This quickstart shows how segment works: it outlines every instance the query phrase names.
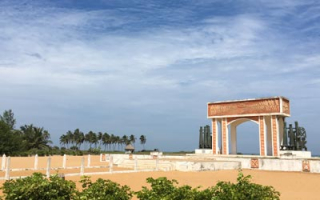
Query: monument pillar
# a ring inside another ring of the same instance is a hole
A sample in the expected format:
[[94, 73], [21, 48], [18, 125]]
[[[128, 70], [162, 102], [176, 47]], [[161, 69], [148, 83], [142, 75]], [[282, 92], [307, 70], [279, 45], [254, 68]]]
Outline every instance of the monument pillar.
[[222, 133], [222, 154], [224, 155], [228, 155], [229, 153], [228, 142], [229, 144], [228, 135], [227, 119], [228, 118], [223, 118], [222, 121], [221, 125]]
[[262, 156], [266, 156], [266, 151], [267, 153], [266, 146], [267, 148], [266, 141], [267, 141], [266, 134], [266, 127], [265, 118], [264, 116], [260, 116], [259, 119], [259, 135], [260, 143], [259, 141], [260, 147], [260, 155]]
[[271, 122], [272, 138], [272, 148], [273, 156], [279, 156], [279, 152], [278, 152], [280, 148], [279, 143], [279, 126], [278, 117], [274, 115], [271, 118]]
[[219, 149], [218, 142], [218, 128], [217, 119], [213, 118], [215, 119], [212, 119], [212, 127], [211, 125], [212, 129], [212, 148], [213, 154], [218, 154]]

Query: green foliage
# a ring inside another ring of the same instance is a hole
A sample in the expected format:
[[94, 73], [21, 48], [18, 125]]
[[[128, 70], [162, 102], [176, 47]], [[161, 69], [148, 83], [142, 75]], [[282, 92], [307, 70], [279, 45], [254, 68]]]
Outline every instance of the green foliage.
[[93, 184], [89, 177], [85, 176], [81, 180], [83, 191], [78, 193], [78, 195], [79, 199], [88, 200], [128, 200], [132, 198], [132, 192], [128, 186], [121, 186], [118, 184], [109, 180], [105, 180], [100, 178], [95, 182]]
[[226, 200], [230, 199], [237, 200], [242, 200], [246, 199], [247, 200], [276, 200], [280, 199], [280, 193], [277, 191], [271, 186], [264, 186], [250, 182], [251, 177], [250, 175], [246, 176], [245, 177], [241, 171], [238, 173], [237, 183], [224, 182], [222, 181], [218, 182], [216, 186], [212, 189], [214, 193], [214, 195], [213, 199], [216, 200]]
[[219, 181], [215, 187], [211, 187], [204, 190], [199, 190], [199, 187], [195, 188], [186, 185], [179, 187], [174, 185], [179, 183], [175, 180], [169, 180], [165, 177], [161, 177], [157, 179], [149, 178], [147, 180], [148, 183], [151, 184], [151, 189], [146, 188], [148, 187], [143, 187], [141, 191], [136, 192], [137, 197], [141, 200], [178, 200], [182, 199], [189, 200], [279, 200], [280, 193], [270, 186], [264, 186], [254, 183], [250, 183], [251, 176], [244, 176], [242, 172], [240, 171], [237, 179], [237, 183], [234, 183]]
[[92, 182], [88, 176], [83, 176], [80, 182], [82, 185], [82, 191], [77, 191], [74, 182], [65, 180], [56, 175], [52, 176], [47, 180], [41, 173], [35, 173], [31, 176], [26, 178], [6, 181], [3, 185], [2, 189], [4, 194], [3, 198], [8, 200], [15, 199], [20, 199], [24, 200], [29, 199], [59, 199], [99, 200], [127, 200], [131, 199], [134, 193], [139, 200], [228, 200], [280, 200], [280, 193], [270, 186], [264, 186], [250, 182], [251, 176], [244, 176], [240, 170], [236, 183], [225, 182], [223, 181], [218, 182], [216, 186], [201, 190], [200, 187], [193, 188], [187, 185], [177, 186], [178, 182], [175, 180], [169, 180], [165, 177], [161, 177], [156, 179], [152, 178], [147, 178], [147, 183], [149, 183], [151, 187], [150, 188], [144, 187], [139, 192], [132, 192], [128, 186], [121, 186], [117, 183], [99, 178], [96, 182]]
[[29, 125], [25, 125], [20, 127], [22, 135], [23, 143], [24, 147], [26, 150], [35, 149], [40, 149], [47, 150], [50, 148], [48, 144], [52, 143], [50, 139], [50, 133], [46, 130], [44, 130], [44, 128], [37, 127], [32, 124]]
[[5, 122], [0, 120], [0, 152], [1, 156], [3, 154], [9, 155], [16, 154], [19, 150], [20, 152], [22, 139], [19, 134], [20, 133], [16, 133], [16, 131], [10, 129], [10, 128]]
[[145, 149], [144, 145], [146, 142], [146, 136], [145, 135], [141, 135], [139, 139], [140, 139], [140, 143], [143, 145], [143, 149]]
[[169, 180], [165, 177], [161, 177], [156, 179], [152, 178], [147, 178], [147, 182], [151, 185], [151, 189], [146, 188], [148, 187], [143, 187], [141, 191], [136, 192], [137, 197], [141, 200], [159, 200], [157, 199], [166, 200], [182, 200], [180, 199], [189, 200], [204, 200], [208, 199], [210, 200], [212, 196], [212, 194], [209, 190], [205, 190], [205, 192], [197, 190], [200, 188], [193, 188], [190, 186], [186, 185], [179, 187], [174, 185], [179, 183], [175, 180]]
[[99, 148], [92, 148], [88, 150], [88, 152], [89, 154], [98, 155], [102, 152], [101, 151]]
[[44, 175], [40, 173], [34, 173], [32, 176], [20, 179], [6, 181], [1, 189], [3, 189], [4, 197], [7, 200], [21, 199], [22, 200], [35, 200], [39, 199], [44, 200], [55, 199], [59, 200], [70, 199], [74, 199], [76, 192], [76, 187], [75, 183], [71, 181], [67, 181], [61, 178], [57, 175], [52, 176], [47, 180]]
[[3, 115], [1, 116], [0, 114], [0, 121], [2, 121], [7, 124], [11, 131], [12, 130], [13, 130], [15, 126], [16, 122], [16, 119], [14, 118], [14, 114], [11, 109], [9, 110], [4, 111]]

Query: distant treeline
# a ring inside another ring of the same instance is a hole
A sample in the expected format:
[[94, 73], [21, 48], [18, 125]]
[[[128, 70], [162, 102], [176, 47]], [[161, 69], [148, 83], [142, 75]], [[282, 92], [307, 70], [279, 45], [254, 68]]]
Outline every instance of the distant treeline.
[[[128, 136], [124, 134], [122, 137], [111, 134], [99, 132], [97, 133], [90, 131], [88, 133], [84, 133], [77, 128], [73, 131], [68, 131], [60, 136], [60, 141], [61, 149], [57, 146], [52, 146], [52, 142], [50, 137], [50, 133], [42, 127], [37, 127], [32, 124], [21, 126], [19, 130], [15, 128], [16, 120], [11, 109], [9, 110], [5, 110], [1, 116], [0, 114], [0, 155], [4, 154], [14, 156], [18, 155], [23, 156], [32, 155], [36, 153], [46, 155], [66, 153], [81, 154], [85, 151], [95, 153], [101, 153], [102, 148], [106, 151], [123, 151], [125, 146], [129, 144], [135, 145], [136, 137], [133, 135]], [[146, 142], [146, 136], [142, 134], [139, 138], [140, 142], [144, 150], [144, 145]], [[87, 148], [82, 148], [82, 145], [87, 146]]]

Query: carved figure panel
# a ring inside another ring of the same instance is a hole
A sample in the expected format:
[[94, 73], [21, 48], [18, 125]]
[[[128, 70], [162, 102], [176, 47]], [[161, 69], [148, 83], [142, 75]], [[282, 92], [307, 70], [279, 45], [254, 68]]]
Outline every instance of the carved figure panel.
[[258, 100], [243, 101], [235, 102], [230, 102], [214, 103], [208, 104], [208, 116], [222, 116], [231, 115], [252, 114], [273, 113], [281, 112], [280, 111], [280, 104], [279, 99], [262, 99]]
[[310, 164], [308, 160], [303, 160], [302, 164], [302, 168], [303, 172], [310, 172]]
[[251, 168], [259, 168], [259, 160], [255, 158], [252, 158], [251, 161]]

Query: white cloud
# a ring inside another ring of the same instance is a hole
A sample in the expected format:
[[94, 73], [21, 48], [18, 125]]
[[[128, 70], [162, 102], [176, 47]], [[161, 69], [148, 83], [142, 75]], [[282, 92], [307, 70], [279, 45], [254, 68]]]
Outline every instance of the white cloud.
[[[170, 121], [195, 120], [200, 123], [199, 117], [205, 121], [205, 106], [208, 101], [245, 98], [252, 98], [262, 95], [281, 95], [298, 98], [296, 90], [300, 91], [300, 95], [307, 95], [310, 91], [317, 92], [319, 69], [319, 50], [313, 42], [297, 43], [294, 34], [289, 34], [279, 26], [285, 22], [263, 13], [245, 13], [230, 15], [210, 15], [189, 26], [184, 22], [183, 26], [163, 25], [152, 26], [151, 19], [146, 25], [134, 23], [145, 20], [137, 16], [123, 15], [115, 10], [105, 10], [89, 11], [76, 9], [56, 8], [48, 6], [37, 6], [26, 9], [13, 5], [8, 1], [0, 13], [0, 77], [2, 85], [0, 93], [10, 98], [4, 100], [1, 109], [7, 109], [16, 106], [20, 109], [32, 112], [37, 115], [42, 112], [48, 112], [52, 116], [68, 116], [75, 118], [73, 125], [85, 124], [84, 113], [107, 118], [109, 122], [99, 118], [94, 124], [103, 128], [105, 122], [109, 126], [121, 126], [124, 120], [142, 119], [133, 126], [138, 127], [145, 120], [151, 123], [151, 118], [169, 118], [164, 121], [170, 125]], [[293, 12], [297, 2], [286, 1], [281, 5], [274, 3], [267, 6], [262, 3], [268, 11], [276, 9], [282, 12]], [[194, 14], [193, 11], [180, 9], [177, 14], [179, 19]], [[306, 83], [315, 84], [307, 89], [296, 80], [304, 78]], [[133, 32], [128, 29], [120, 29], [127, 26], [136, 26]], [[32, 98], [38, 98], [36, 105], [32, 105]], [[79, 117], [75, 112], [84, 112]], [[93, 122], [84, 127], [89, 129]], [[176, 14], [170, 12], [171, 17]], [[313, 49], [311, 54], [308, 49]], [[190, 116], [190, 111], [195, 114]]]

